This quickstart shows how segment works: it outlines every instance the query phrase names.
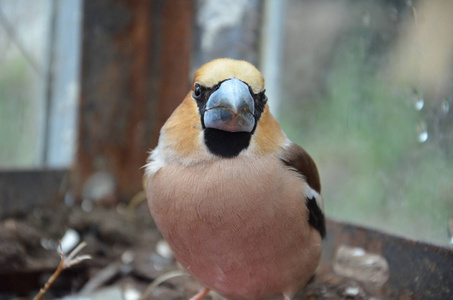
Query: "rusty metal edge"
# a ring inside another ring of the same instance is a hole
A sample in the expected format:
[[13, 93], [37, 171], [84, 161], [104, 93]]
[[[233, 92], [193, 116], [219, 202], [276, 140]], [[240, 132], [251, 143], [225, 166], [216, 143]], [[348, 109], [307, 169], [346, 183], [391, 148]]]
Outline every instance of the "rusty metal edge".
[[41, 206], [47, 205], [56, 200], [66, 189], [68, 169], [52, 169], [48, 170], [22, 170], [0, 171], [0, 218], [22, 214], [29, 212], [31, 208]]
[[386, 259], [389, 265], [390, 277], [385, 287], [388, 295], [392, 295], [392, 299], [399, 299], [411, 294], [414, 299], [448, 299], [453, 294], [453, 249], [413, 240], [385, 233], [372, 229], [332, 219], [327, 219], [327, 237], [323, 246], [323, 255], [321, 264], [331, 269], [333, 265], [336, 252], [340, 246], [359, 247], [368, 252], [381, 255]]

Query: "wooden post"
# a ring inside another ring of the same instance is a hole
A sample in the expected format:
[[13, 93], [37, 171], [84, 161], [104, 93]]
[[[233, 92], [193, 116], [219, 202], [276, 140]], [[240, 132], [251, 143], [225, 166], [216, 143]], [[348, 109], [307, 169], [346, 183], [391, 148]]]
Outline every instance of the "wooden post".
[[150, 0], [98, 0], [94, 1], [84, 1], [81, 88], [78, 147], [75, 163], [72, 170], [72, 180], [76, 194], [80, 196], [84, 184], [91, 175], [100, 171], [107, 172], [113, 176], [117, 185], [117, 195], [122, 199], [128, 199], [141, 189], [143, 172], [141, 168], [145, 163], [148, 153], [156, 144], [160, 128], [174, 109], [182, 100], [189, 89], [189, 77], [193, 19], [193, 1], [181, 0], [168, 1]]

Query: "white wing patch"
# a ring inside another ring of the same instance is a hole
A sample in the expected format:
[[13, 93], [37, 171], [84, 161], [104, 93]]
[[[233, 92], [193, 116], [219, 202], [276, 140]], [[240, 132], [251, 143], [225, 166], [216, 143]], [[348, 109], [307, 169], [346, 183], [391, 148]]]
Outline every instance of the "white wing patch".
[[313, 197], [316, 201], [317, 206], [319, 207], [323, 214], [324, 214], [324, 205], [322, 196], [315, 190], [313, 189], [307, 184], [308, 189], [305, 189], [305, 195], [307, 199], [313, 199]]

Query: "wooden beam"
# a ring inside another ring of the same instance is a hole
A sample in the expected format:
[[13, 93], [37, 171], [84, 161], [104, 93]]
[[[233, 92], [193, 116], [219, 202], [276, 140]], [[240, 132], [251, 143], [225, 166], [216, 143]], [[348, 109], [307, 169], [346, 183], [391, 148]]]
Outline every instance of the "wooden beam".
[[117, 196], [126, 200], [141, 189], [143, 172], [141, 168], [145, 163], [148, 151], [156, 145], [160, 128], [174, 109], [182, 100], [189, 89], [189, 78], [193, 15], [193, 1], [179, 0], [174, 1], [140, 0], [130, 1], [122, 0], [99, 0], [95, 1], [84, 1], [84, 9], [81, 84], [78, 148], [72, 175], [76, 195], [80, 196], [83, 185], [90, 176], [97, 172], [107, 172], [115, 178], [117, 186]]

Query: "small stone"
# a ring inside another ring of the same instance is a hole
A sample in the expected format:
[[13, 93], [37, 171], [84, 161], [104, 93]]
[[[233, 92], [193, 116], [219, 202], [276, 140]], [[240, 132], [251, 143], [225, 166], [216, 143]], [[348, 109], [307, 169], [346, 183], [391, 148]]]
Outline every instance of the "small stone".
[[361, 282], [371, 283], [378, 286], [382, 286], [389, 278], [389, 267], [385, 258], [379, 255], [368, 253], [361, 248], [356, 248], [344, 246], [340, 246], [335, 256], [333, 270], [339, 275], [351, 278]]

